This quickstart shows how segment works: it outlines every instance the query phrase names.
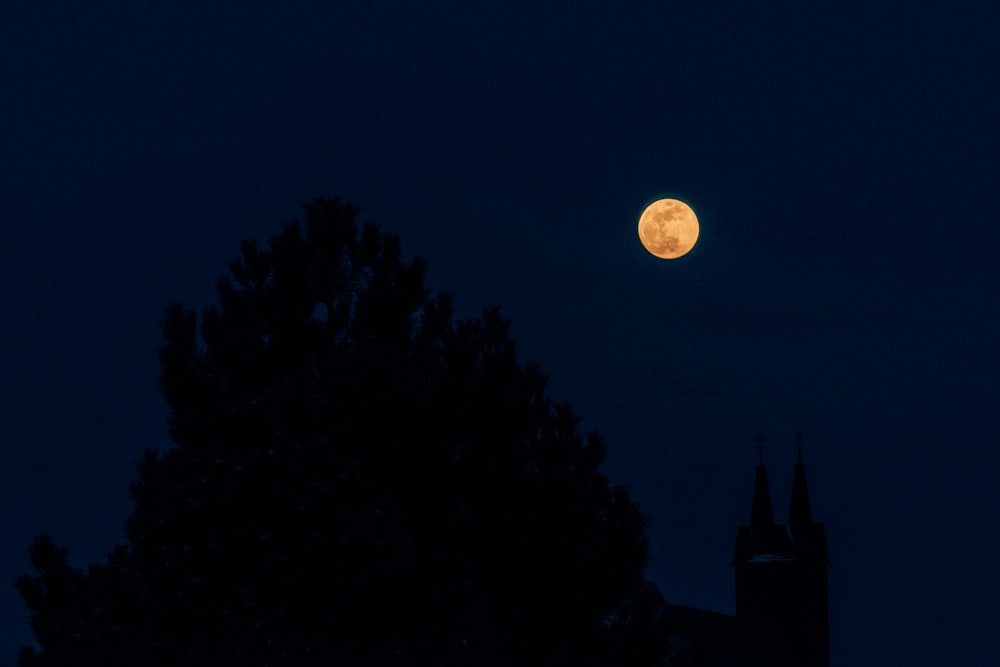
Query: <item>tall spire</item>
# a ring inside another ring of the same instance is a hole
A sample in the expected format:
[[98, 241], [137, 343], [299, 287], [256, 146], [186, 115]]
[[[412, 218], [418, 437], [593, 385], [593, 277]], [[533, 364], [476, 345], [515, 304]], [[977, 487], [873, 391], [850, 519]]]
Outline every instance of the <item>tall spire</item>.
[[793, 534], [808, 528], [812, 524], [812, 520], [804, 467], [802, 459], [802, 433], [800, 429], [796, 437], [797, 441], [798, 459], [794, 469], [791, 501], [788, 524]]
[[767, 534], [774, 526], [773, 514], [766, 468], [763, 463], [763, 435], [759, 434], [758, 439], [759, 463], [756, 475], [750, 527], [753, 532], [760, 536]]

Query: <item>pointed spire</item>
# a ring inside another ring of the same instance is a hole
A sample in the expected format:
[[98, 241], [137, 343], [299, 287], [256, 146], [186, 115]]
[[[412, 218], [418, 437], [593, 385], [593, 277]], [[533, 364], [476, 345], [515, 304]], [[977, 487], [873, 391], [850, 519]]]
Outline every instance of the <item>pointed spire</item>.
[[798, 461], [795, 466], [793, 480], [791, 501], [788, 524], [794, 534], [808, 528], [812, 524], [812, 520], [804, 467], [802, 459], [802, 433], [800, 429], [797, 436]]
[[752, 531], [761, 536], [766, 534], [774, 525], [773, 514], [766, 468], [763, 463], [763, 435], [759, 433], [758, 438], [759, 464], [757, 469], [750, 526]]

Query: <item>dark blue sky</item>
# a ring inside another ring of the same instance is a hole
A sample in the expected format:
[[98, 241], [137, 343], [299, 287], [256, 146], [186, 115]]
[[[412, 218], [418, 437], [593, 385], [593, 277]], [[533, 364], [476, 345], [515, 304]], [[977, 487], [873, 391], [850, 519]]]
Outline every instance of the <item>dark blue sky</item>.
[[[748, 522], [758, 433], [763, 430], [776, 512], [787, 512], [797, 429], [802, 428], [814, 516], [825, 523], [831, 551], [831, 651], [835, 665], [994, 663], [1000, 457], [997, 192], [1000, 175], [999, 9], [953, 2], [741, 3], [393, 3], [371, 0], [337, 3], [20, 3], [0, 15], [0, 285], [5, 325], [0, 331], [3, 459], [0, 468], [0, 584], [28, 570], [26, 550], [34, 534], [48, 530], [82, 567], [122, 540], [129, 480], [143, 447], [168, 447], [156, 356], [162, 307], [173, 300], [204, 307], [242, 238], [266, 239], [313, 197], [342, 195], [402, 240], [405, 253], [429, 259], [431, 287], [453, 291], [462, 316], [494, 303], [512, 320], [522, 358], [541, 362], [553, 391], [610, 441], [606, 472], [629, 488], [652, 520], [650, 574], [672, 603], [733, 611], [732, 553], [738, 524]], [[635, 221], [647, 201], [662, 194], [680, 195], [694, 206], [703, 224], [699, 245], [681, 261], [658, 261], [639, 246]], [[0, 664], [13, 664], [17, 645], [32, 642], [25, 609], [11, 584], [0, 585]]]

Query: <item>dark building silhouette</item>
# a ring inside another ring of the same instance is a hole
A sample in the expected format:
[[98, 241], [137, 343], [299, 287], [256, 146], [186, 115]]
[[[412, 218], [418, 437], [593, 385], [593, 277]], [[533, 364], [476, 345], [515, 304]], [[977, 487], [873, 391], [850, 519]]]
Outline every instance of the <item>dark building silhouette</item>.
[[762, 456], [757, 471], [749, 525], [739, 527], [734, 553], [736, 616], [670, 605], [665, 606], [687, 655], [682, 664], [709, 667], [830, 667], [827, 570], [830, 563], [823, 524], [812, 521], [800, 436], [787, 524], [775, 524], [767, 475]]

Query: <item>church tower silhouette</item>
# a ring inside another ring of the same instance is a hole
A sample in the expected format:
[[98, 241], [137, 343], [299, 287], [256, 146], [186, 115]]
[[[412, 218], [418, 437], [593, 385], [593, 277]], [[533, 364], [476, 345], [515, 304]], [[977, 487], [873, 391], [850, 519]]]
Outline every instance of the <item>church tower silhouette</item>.
[[758, 438], [760, 454], [752, 503], [750, 526], [739, 526], [733, 560], [736, 584], [736, 617], [747, 621], [765, 623], [775, 627], [794, 655], [796, 664], [805, 667], [829, 667], [828, 581], [827, 572], [830, 563], [823, 525], [812, 520], [802, 455], [802, 437], [800, 432], [797, 437], [798, 460], [795, 466], [788, 521], [785, 526], [774, 523], [767, 472], [763, 462], [763, 438]]

